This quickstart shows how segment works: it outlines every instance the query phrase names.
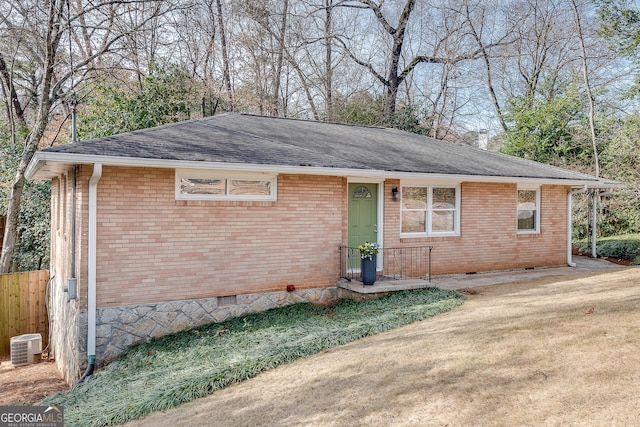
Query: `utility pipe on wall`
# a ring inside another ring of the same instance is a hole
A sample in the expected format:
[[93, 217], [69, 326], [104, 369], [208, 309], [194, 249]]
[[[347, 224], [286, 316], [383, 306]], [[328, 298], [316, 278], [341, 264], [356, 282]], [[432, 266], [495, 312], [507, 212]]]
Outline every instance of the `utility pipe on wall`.
[[572, 267], [576, 267], [576, 264], [572, 260], [572, 195], [583, 193], [587, 191], [588, 188], [585, 184], [582, 188], [569, 192], [567, 196], [567, 264]]
[[[77, 284], [75, 263], [76, 251], [76, 192], [77, 166], [72, 166], [71, 201], [72, 203], [70, 217], [71, 222], [70, 239], [70, 268], [69, 276], [65, 290], [67, 293], [67, 302], [77, 299]], [[77, 100], [71, 100], [70, 103], [71, 107], [72, 125], [72, 143], [77, 142], [77, 135], [76, 112]]]
[[71, 208], [70, 219], [71, 223], [70, 228], [70, 270], [66, 288], [67, 296], [67, 301], [76, 300], [77, 298], [76, 260], [76, 206], [77, 166], [72, 167], [72, 177], [71, 190], [72, 194], [71, 199]]

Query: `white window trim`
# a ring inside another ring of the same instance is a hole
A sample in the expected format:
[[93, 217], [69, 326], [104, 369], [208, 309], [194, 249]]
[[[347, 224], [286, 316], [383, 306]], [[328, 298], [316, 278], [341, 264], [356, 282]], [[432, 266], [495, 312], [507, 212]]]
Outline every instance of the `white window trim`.
[[[537, 185], [518, 185], [516, 195], [516, 208], [515, 223], [517, 234], [540, 234], [541, 226], [541, 186]], [[518, 227], [518, 191], [536, 191], [536, 213], [535, 224], [536, 226], [534, 230], [520, 230]]]
[[[429, 183], [409, 181], [402, 181], [400, 187], [401, 198], [400, 203], [400, 238], [407, 238], [434, 237], [443, 237], [460, 236], [461, 198], [461, 187], [459, 183], [452, 184], [448, 183]], [[428, 188], [427, 199], [427, 232], [414, 232], [408, 233], [402, 232], [402, 187], [424, 187]], [[452, 188], [456, 190], [456, 207], [454, 215], [454, 231], [434, 232], [432, 228], [433, 205], [432, 207], [433, 188]]]
[[[252, 173], [212, 171], [196, 169], [175, 169], [175, 200], [207, 200], [230, 201], [273, 201], [277, 200], [277, 174]], [[223, 195], [209, 194], [192, 194], [182, 193], [181, 188], [181, 178], [194, 179], [222, 179], [227, 180], [231, 179], [242, 180], [271, 181], [271, 194], [266, 196], [254, 195], [231, 195], [227, 194]]]

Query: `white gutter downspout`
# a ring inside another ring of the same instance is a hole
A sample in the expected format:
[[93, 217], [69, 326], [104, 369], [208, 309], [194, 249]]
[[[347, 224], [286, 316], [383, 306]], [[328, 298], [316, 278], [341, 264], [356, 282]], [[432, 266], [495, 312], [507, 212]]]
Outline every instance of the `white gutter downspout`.
[[87, 352], [88, 362], [92, 369], [95, 364], [96, 346], [96, 286], [97, 282], [96, 273], [97, 246], [96, 242], [97, 230], [97, 186], [102, 174], [102, 164], [96, 163], [93, 167], [93, 173], [89, 181], [88, 198], [89, 209], [88, 220], [88, 227], [89, 231], [88, 236], [88, 296], [87, 316], [88, 322], [87, 347]]
[[576, 264], [572, 260], [572, 195], [583, 193], [587, 191], [587, 185], [584, 185], [581, 189], [575, 190], [568, 193], [567, 200], [567, 264], [572, 267], [576, 267]]
[[613, 191], [612, 187], [602, 192], [594, 192], [593, 195], [592, 205], [593, 209], [592, 216], [592, 221], [591, 252], [592, 258], [597, 258], [597, 246], [596, 242], [597, 238], [597, 203], [598, 199], [604, 196], [611, 194]]

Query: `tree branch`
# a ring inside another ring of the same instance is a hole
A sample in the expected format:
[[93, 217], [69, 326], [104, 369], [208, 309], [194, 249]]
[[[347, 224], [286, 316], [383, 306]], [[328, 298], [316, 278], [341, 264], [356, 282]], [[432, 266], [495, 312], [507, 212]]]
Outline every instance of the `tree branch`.
[[334, 39], [342, 45], [344, 51], [353, 61], [362, 66], [368, 69], [371, 74], [377, 79], [386, 87], [390, 85], [389, 81], [376, 71], [371, 64], [366, 62], [362, 61], [353, 54], [348, 48], [345, 42], [339, 37], [335, 35]]

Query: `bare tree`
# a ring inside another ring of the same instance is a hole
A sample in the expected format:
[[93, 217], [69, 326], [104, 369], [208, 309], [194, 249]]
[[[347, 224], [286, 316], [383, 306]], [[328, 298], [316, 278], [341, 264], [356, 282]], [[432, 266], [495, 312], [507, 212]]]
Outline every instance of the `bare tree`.
[[289, 30], [289, 0], [278, 2], [268, 2], [253, 0], [246, 0], [238, 4], [247, 18], [254, 22], [252, 27], [248, 22], [245, 28], [250, 29], [243, 35], [244, 45], [253, 60], [254, 79], [260, 102], [259, 109], [260, 113], [266, 112], [273, 116], [277, 116], [284, 112], [280, 103], [282, 98], [286, 104], [287, 97], [282, 95], [283, 90], [288, 92], [288, 86], [283, 86], [285, 60], [290, 62], [293, 57], [288, 51], [287, 40], [287, 34]]
[[557, 79], [567, 72], [571, 63], [574, 59], [571, 38], [572, 29], [566, 25], [567, 13], [571, 13], [560, 0], [525, 0], [512, 5], [512, 11], [507, 15], [511, 26], [514, 30], [516, 39], [514, 43], [507, 46], [507, 50], [502, 52], [506, 59], [502, 71], [502, 87], [507, 97], [521, 96], [529, 100], [533, 100], [534, 96], [538, 93], [539, 85], [546, 80], [547, 86], [554, 86], [553, 80]]
[[[122, 7], [133, 6], [144, 2], [133, 0], [127, 1], [88, 2], [79, 9], [76, 2], [72, 11], [67, 0], [57, 0], [37, 1], [5, 2], [0, 2], [0, 25], [6, 41], [0, 49], [0, 54], [5, 62], [11, 57], [12, 65], [23, 67], [28, 71], [22, 75], [17, 69], [12, 73], [8, 71], [11, 67], [4, 63], [7, 74], [3, 76], [5, 85], [16, 88], [20, 80], [20, 86], [27, 89], [21, 100], [17, 91], [11, 107], [16, 116], [23, 115], [28, 132], [23, 142], [23, 151], [10, 190], [5, 233], [0, 261], [0, 273], [10, 272], [17, 236], [17, 228], [25, 181], [25, 171], [41, 142], [53, 111], [80, 82], [72, 77], [86, 75], [99, 58], [117, 47], [117, 43], [127, 35], [146, 25], [153, 16], [141, 20], [133, 27], [122, 27], [116, 32], [109, 30], [96, 31], [106, 37], [95, 46], [93, 37], [82, 53], [83, 58], [71, 65], [69, 61], [69, 54], [65, 54], [64, 42], [74, 36], [69, 32], [72, 26], [90, 27], [92, 20], [104, 22], [103, 16], [114, 16], [113, 9], [117, 5]], [[25, 113], [27, 105], [35, 107], [29, 115]], [[15, 52], [12, 56], [6, 55], [5, 49]]]
[[228, 105], [230, 111], [233, 111], [233, 94], [229, 69], [229, 64], [226, 32], [225, 31], [221, 0], [216, 0], [217, 15], [218, 21], [218, 26], [221, 42], [221, 46], [223, 66], [223, 76], [224, 84], [226, 89]]
[[368, 70], [384, 87], [383, 114], [389, 122], [395, 112], [399, 87], [419, 64], [438, 64], [442, 66], [454, 65], [464, 61], [479, 59], [485, 50], [491, 49], [505, 43], [500, 41], [483, 44], [482, 48], [471, 48], [469, 43], [465, 41], [469, 36], [468, 30], [453, 16], [449, 21], [446, 17], [441, 23], [443, 31], [439, 34], [439, 38], [432, 43], [432, 53], [426, 53], [426, 49], [416, 54], [407, 54], [405, 47], [407, 31], [416, 4], [416, 0], [407, 0], [397, 15], [397, 20], [394, 26], [383, 10], [384, 1], [377, 3], [372, 0], [354, 0], [339, 2], [340, 7], [369, 10], [373, 13], [378, 23], [391, 38], [391, 47], [388, 52], [386, 73], [379, 72], [373, 63], [362, 59], [357, 56], [345, 40], [339, 39], [345, 50], [354, 61]]
[[574, 12], [574, 20], [576, 31], [580, 46], [580, 56], [582, 67], [582, 74], [589, 107], [588, 112], [588, 118], [590, 135], [593, 151], [594, 160], [595, 176], [600, 176], [599, 152], [596, 137], [595, 114], [595, 101], [590, 81], [587, 57], [587, 49], [585, 43], [585, 34], [584, 34], [581, 22], [581, 13], [575, 0], [571, 0], [571, 4]]
[[[486, 20], [486, 4], [479, 3], [472, 5], [469, 0], [465, 0], [464, 5], [464, 12], [470, 33], [477, 43], [480, 51], [486, 77], [486, 84], [499, 122], [503, 130], [506, 131], [507, 127], [502, 109], [501, 103], [496, 92], [493, 80], [492, 68], [494, 59], [491, 54], [484, 39], [484, 27]], [[514, 40], [507, 40], [508, 34], [514, 33], [514, 28], [505, 28], [503, 34], [500, 38], [500, 42], [505, 46], [511, 44]]]
[[[225, 109], [232, 112], [234, 108], [234, 99], [230, 68], [228, 40], [228, 32], [225, 24], [230, 12], [220, 0], [193, 0], [190, 7], [183, 7], [178, 10], [173, 11], [170, 15], [173, 28], [165, 28], [165, 31], [174, 31], [175, 35], [170, 51], [179, 53], [172, 55], [171, 62], [177, 63], [190, 72], [194, 85], [202, 85], [202, 112], [203, 116], [215, 114], [223, 99], [226, 99]], [[163, 61], [167, 61], [167, 57], [163, 57]]]
[[325, 19], [324, 24], [325, 62], [325, 72], [324, 76], [325, 92], [325, 104], [326, 118], [329, 122], [333, 120], [333, 34], [332, 17], [334, 5], [333, 4], [333, 0], [324, 0]]
[[[15, 128], [16, 124], [21, 127], [26, 127], [26, 121], [24, 115], [24, 110], [18, 98], [18, 95], [12, 77], [12, 73], [8, 68], [5, 59], [0, 51], [0, 73], [2, 76], [3, 85], [2, 87], [8, 91], [8, 95], [4, 96], [9, 100], [6, 104], [7, 112], [7, 116], [13, 128]], [[11, 133], [15, 134], [15, 130]]]
[[403, 70], [400, 70], [400, 62], [405, 36], [407, 26], [417, 0], [407, 0], [399, 16], [395, 26], [386, 18], [382, 10], [382, 3], [376, 3], [371, 0], [358, 0], [354, 2], [341, 2], [340, 6], [345, 7], [370, 10], [375, 16], [377, 20], [387, 34], [388, 33], [392, 38], [392, 45], [389, 55], [389, 62], [386, 76], [375, 70], [374, 66], [369, 62], [364, 61], [357, 57], [342, 39], [338, 39], [342, 44], [345, 50], [354, 61], [360, 65], [368, 69], [374, 77], [380, 81], [385, 87], [384, 100], [384, 115], [389, 121], [395, 112], [398, 90], [402, 82], [419, 62], [427, 62], [425, 56], [424, 60], [416, 56], [411, 61]]

